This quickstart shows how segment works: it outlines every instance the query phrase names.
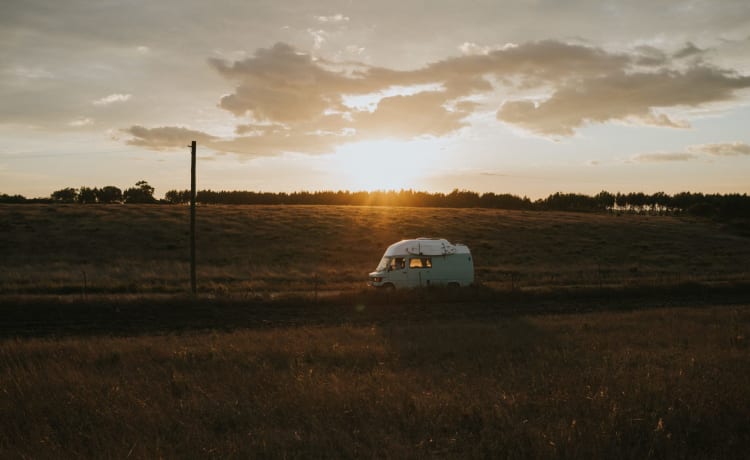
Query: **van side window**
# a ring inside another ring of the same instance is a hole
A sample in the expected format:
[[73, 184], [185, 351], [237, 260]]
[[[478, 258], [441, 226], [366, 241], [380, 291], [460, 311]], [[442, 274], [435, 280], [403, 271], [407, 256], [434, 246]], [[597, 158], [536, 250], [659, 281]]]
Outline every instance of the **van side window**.
[[391, 270], [397, 270], [404, 269], [405, 267], [405, 259], [402, 257], [396, 257], [391, 260]]
[[409, 267], [413, 269], [414, 268], [431, 268], [432, 266], [431, 262], [431, 258], [427, 257], [423, 257], [421, 258], [411, 258], [410, 260]]

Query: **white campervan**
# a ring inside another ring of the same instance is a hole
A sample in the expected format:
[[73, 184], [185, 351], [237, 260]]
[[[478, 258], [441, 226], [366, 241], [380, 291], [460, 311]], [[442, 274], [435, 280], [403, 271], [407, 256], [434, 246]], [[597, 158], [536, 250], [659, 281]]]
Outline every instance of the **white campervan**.
[[472, 257], [469, 248], [462, 244], [452, 244], [445, 239], [418, 238], [400, 241], [389, 246], [374, 272], [369, 274], [369, 285], [376, 287], [393, 288], [415, 287], [436, 285], [459, 286], [468, 286], [474, 282], [474, 270]]

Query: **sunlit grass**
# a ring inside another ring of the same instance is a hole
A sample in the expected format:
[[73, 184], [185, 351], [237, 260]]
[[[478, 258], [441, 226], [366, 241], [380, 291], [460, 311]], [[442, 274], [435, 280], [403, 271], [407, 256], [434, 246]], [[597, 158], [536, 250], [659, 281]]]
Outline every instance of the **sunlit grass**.
[[[750, 246], [745, 238], [716, 223], [668, 216], [616, 215], [510, 211], [499, 210], [325, 206], [203, 206], [198, 209], [197, 249], [199, 289], [203, 292], [242, 294], [254, 291], [350, 291], [364, 288], [366, 279], [388, 245], [405, 237], [438, 236], [470, 245], [474, 257], [478, 282], [499, 289], [547, 289], [561, 287], [606, 287], [672, 285], [687, 282], [716, 283], [750, 280]], [[154, 293], [179, 293], [189, 289], [188, 207], [182, 206], [156, 206], [0, 205], [0, 293], [73, 294], [85, 288], [91, 292]]]

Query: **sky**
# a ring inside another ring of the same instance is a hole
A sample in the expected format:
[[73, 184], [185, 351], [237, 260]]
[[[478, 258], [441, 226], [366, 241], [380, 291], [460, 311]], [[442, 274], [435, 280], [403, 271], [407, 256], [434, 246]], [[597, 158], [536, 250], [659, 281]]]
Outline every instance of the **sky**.
[[203, 0], [4, 0], [0, 20], [0, 193], [45, 197], [64, 187], [131, 187], [142, 179], [156, 188], [156, 196], [190, 187], [190, 141], [198, 141], [198, 189], [281, 192], [328, 190], [418, 190], [447, 193], [454, 189], [513, 194], [537, 199], [553, 193], [644, 192], [750, 193], [750, 3], [745, 0], [535, 0], [509, 1], [385, 0], [373, 1]]

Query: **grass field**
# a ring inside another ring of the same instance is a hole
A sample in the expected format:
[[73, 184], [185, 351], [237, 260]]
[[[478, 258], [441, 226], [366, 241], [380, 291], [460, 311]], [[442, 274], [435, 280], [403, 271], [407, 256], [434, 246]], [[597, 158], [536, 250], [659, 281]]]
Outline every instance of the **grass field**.
[[[188, 296], [188, 208], [175, 206], [74, 206], [14, 205], [0, 208], [0, 458], [577, 458], [746, 458], [750, 443], [750, 362], [747, 338], [750, 331], [750, 246], [748, 237], [722, 224], [673, 217], [514, 212], [496, 210], [293, 206], [200, 207], [198, 211], [199, 296]], [[480, 285], [470, 289], [373, 292], [363, 284], [389, 243], [414, 236], [441, 236], [471, 246]]]
[[[671, 285], [687, 282], [728, 283], [750, 280], [750, 238], [733, 232], [730, 226], [678, 217], [459, 209], [317, 206], [203, 206], [197, 212], [197, 247], [199, 291], [220, 295], [240, 295], [289, 291], [299, 292], [357, 290], [364, 288], [368, 273], [374, 269], [387, 246], [400, 239], [433, 235], [469, 245], [474, 256], [478, 283], [500, 289], [529, 289]], [[0, 205], [0, 293], [56, 294], [101, 293], [123, 294], [177, 293], [189, 290], [188, 208], [183, 206]]]
[[11, 339], [0, 340], [0, 412], [0, 458], [306, 458], [375, 457], [398, 458], [446, 457], [461, 458], [745, 458], [750, 444], [750, 366], [746, 337], [750, 324], [750, 305], [551, 315], [489, 315], [485, 307], [455, 304], [448, 307], [403, 307], [412, 310], [406, 318], [387, 308], [360, 321], [321, 324], [261, 325], [239, 329], [141, 335]]

